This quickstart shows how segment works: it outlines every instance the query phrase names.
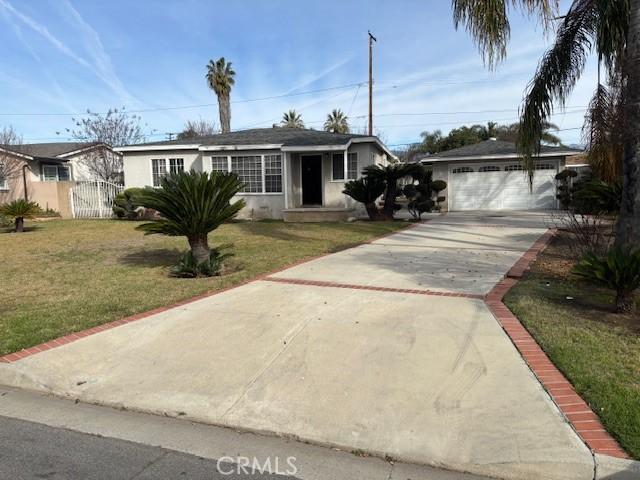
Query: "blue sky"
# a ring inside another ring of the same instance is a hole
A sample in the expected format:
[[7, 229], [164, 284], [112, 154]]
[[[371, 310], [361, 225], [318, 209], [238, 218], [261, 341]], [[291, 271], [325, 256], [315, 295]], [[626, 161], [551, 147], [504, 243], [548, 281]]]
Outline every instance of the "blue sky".
[[[71, 115], [88, 109], [100, 111], [123, 106], [130, 111], [187, 106], [191, 107], [141, 112], [148, 140], [162, 140], [166, 132], [179, 132], [186, 120], [202, 118], [218, 120], [214, 94], [208, 89], [204, 77], [207, 60], [223, 56], [232, 62], [237, 74], [232, 96], [232, 130], [270, 125], [278, 121], [284, 111], [295, 107], [309, 127], [320, 128], [327, 113], [335, 107], [349, 113], [352, 126], [358, 131], [366, 126], [367, 98], [367, 29], [379, 38], [375, 48], [375, 124], [383, 139], [392, 146], [417, 141], [420, 131], [440, 129], [445, 132], [457, 126], [494, 120], [503, 123], [515, 122], [525, 87], [549, 41], [538, 24], [515, 14], [508, 58], [494, 73], [484, 67], [481, 58], [467, 32], [454, 30], [450, 0], [342, 1], [247, 0], [229, 1], [201, 0], [0, 0], [0, 126], [12, 124], [28, 142], [66, 140], [65, 128], [72, 126]], [[595, 62], [591, 62], [568, 104], [568, 110], [553, 117], [566, 144], [579, 142], [580, 130], [568, 130], [582, 125], [583, 113], [595, 84]], [[248, 100], [298, 93], [304, 94], [257, 101]], [[562, 11], [570, 4], [563, 0]]]

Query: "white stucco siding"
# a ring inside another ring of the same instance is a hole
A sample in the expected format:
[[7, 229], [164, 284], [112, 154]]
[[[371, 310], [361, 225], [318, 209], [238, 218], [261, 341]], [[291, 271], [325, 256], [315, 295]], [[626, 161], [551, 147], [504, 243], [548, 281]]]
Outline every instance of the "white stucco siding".
[[124, 165], [124, 179], [126, 188], [152, 186], [152, 159], [158, 159], [181, 158], [184, 160], [184, 167], [185, 171], [193, 170], [198, 171], [202, 171], [202, 161], [200, 152], [196, 150], [177, 150], [173, 151], [135, 152], [125, 152], [123, 161]]

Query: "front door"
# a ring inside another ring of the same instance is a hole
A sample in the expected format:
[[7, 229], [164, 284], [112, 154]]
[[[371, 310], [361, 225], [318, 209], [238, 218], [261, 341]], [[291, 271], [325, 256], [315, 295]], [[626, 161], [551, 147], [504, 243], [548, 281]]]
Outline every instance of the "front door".
[[322, 205], [322, 155], [314, 155], [312, 156], [305, 156], [301, 157], [302, 169], [302, 200], [303, 205]]

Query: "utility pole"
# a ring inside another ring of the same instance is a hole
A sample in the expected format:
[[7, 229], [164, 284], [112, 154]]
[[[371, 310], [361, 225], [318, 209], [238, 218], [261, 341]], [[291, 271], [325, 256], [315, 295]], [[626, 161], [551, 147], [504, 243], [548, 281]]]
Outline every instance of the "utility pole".
[[377, 42], [377, 39], [368, 30], [369, 42], [369, 117], [368, 130], [369, 136], [373, 136], [373, 42]]
[[176, 135], [172, 132], [167, 132], [165, 133], [167, 140], [171, 141], [172, 139], [173, 141], [173, 136]]

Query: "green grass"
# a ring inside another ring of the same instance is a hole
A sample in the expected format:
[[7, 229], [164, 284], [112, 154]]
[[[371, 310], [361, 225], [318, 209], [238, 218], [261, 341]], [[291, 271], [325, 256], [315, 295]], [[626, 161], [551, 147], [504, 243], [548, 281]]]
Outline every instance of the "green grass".
[[600, 417], [606, 428], [634, 458], [640, 459], [640, 314], [621, 315], [613, 313], [614, 293], [579, 281], [571, 276], [570, 269], [574, 262], [568, 254], [568, 238], [562, 235], [541, 255], [528, 274], [508, 294], [504, 301], [535, 338], [558, 368], [562, 371], [580, 394]]
[[406, 226], [405, 222], [372, 222], [309, 224], [286, 224], [282, 222], [237, 222], [224, 225], [209, 236], [211, 246], [232, 243], [235, 255], [227, 262], [224, 276], [196, 279], [179, 279], [168, 277], [168, 271], [188, 247], [185, 239], [180, 237], [146, 236], [135, 230], [136, 222], [101, 220], [53, 220], [39, 223], [27, 222], [31, 229], [22, 234], [0, 232], [0, 355], [20, 350], [57, 337], [198, 295], [230, 286], [305, 258], [346, 248]]

